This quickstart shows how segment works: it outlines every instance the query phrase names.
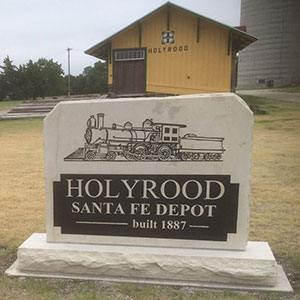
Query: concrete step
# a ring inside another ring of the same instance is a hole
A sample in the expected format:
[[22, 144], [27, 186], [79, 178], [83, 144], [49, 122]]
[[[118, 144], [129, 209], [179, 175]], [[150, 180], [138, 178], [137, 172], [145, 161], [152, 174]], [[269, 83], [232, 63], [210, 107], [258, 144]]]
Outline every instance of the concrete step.
[[0, 116], [0, 119], [6, 120], [10, 119], [14, 119], [37, 118], [42, 118], [46, 117], [48, 113], [52, 111], [52, 110], [59, 102], [72, 101], [78, 101], [96, 99], [105, 99], [108, 95], [101, 95], [100, 97], [96, 97], [76, 96], [68, 98], [53, 99], [31, 100], [27, 100], [22, 103], [16, 107], [5, 113]]
[[26, 112], [24, 113], [29, 112], [50, 112], [54, 107], [49, 108], [49, 107], [34, 107], [30, 108], [15, 108], [9, 111], [8, 113], [17, 113]]
[[60, 102], [57, 102], [53, 103], [22, 103], [19, 105], [17, 106], [20, 107], [40, 107], [38, 106], [47, 107], [54, 107]]
[[37, 113], [33, 114], [29, 113], [25, 113], [21, 114], [7, 114], [3, 116], [1, 116], [1, 120], [5, 120], [18, 119], [35, 118], [42, 118], [46, 117], [47, 113]]

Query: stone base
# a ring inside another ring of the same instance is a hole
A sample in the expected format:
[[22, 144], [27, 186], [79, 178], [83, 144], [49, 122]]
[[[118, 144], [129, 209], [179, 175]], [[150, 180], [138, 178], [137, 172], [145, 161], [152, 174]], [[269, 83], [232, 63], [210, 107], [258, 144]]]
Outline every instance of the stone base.
[[18, 259], [5, 273], [12, 276], [24, 276], [47, 277], [104, 280], [122, 282], [137, 282], [157, 284], [184, 285], [199, 287], [256, 290], [282, 291], [291, 292], [292, 289], [281, 267], [277, 264], [270, 248], [266, 242], [249, 242], [245, 251], [238, 251], [199, 249], [189, 249], [173, 248], [126, 246], [94, 245], [87, 244], [47, 243], [45, 234], [39, 234], [35, 233], [24, 242], [18, 249]]

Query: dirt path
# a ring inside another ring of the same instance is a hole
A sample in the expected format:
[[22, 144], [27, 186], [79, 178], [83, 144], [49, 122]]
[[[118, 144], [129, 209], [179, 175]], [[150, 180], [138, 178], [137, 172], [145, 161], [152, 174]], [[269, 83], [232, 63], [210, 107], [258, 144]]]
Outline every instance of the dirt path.
[[272, 99], [277, 100], [279, 100], [291, 102], [300, 103], [300, 93], [293, 93], [281, 92], [274, 90], [240, 90], [236, 92], [237, 94], [246, 95], [258, 96]]

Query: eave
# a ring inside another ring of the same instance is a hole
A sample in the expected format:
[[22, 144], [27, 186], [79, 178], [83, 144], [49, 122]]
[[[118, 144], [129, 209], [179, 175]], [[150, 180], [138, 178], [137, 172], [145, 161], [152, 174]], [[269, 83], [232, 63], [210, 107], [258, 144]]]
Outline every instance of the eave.
[[110, 36], [104, 40], [88, 49], [84, 52], [87, 54], [96, 57], [100, 59], [107, 60], [108, 52], [110, 45], [112, 39], [121, 33], [133, 27], [138, 24], [151, 15], [166, 7], [173, 7], [194, 15], [199, 18], [216, 24], [228, 29], [232, 34], [233, 47], [236, 51], [240, 51], [257, 40], [256, 37], [237, 28], [229, 26], [196, 13], [187, 9], [181, 7], [171, 2], [166, 2], [166, 3], [149, 13], [143, 17], [137, 20], [121, 30]]

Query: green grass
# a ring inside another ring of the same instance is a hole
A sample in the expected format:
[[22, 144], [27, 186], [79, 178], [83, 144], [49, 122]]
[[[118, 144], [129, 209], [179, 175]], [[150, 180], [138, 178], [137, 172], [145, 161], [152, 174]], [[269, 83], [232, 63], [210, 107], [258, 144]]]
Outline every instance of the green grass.
[[299, 85], [297, 86], [289, 87], [285, 87], [274, 90], [280, 92], [293, 93], [300, 93], [300, 87]]
[[0, 123], [0, 135], [4, 136], [8, 134], [18, 134], [23, 133], [29, 131], [30, 133], [33, 131], [36, 133], [41, 134], [43, 129], [43, 123], [42, 119], [38, 118], [34, 118], [32, 119], [27, 119], [7, 120], [1, 120]]
[[250, 240], [268, 241], [274, 253], [279, 259], [288, 274], [295, 288], [300, 288], [300, 205], [299, 199], [300, 191], [300, 104], [251, 96], [242, 96], [248, 105], [253, 104], [259, 105], [260, 109], [265, 110], [266, 115], [255, 115], [254, 132], [254, 141], [252, 155], [251, 197], [250, 210], [251, 214], [250, 223]]
[[278, 115], [283, 116], [289, 115], [291, 114], [299, 116], [300, 114], [299, 108], [299, 104], [285, 101], [273, 100], [266, 98], [248, 95], [238, 95], [242, 98], [243, 98], [248, 105], [259, 105], [261, 109], [265, 110], [265, 111], [273, 117], [277, 117]]
[[300, 252], [298, 251], [293, 252], [295, 253], [291, 252], [290, 251], [289, 258], [290, 261], [296, 269], [300, 270]]
[[[275, 300], [284, 299], [295, 300], [300, 299], [295, 295], [284, 295], [277, 293], [268, 294], [226, 291], [214, 291], [204, 290], [186, 287], [173, 287], [139, 284], [117, 284], [95, 281], [65, 280], [24, 278], [18, 279], [11, 279], [4, 276], [0, 278], [0, 291], [3, 299], [41, 300], [62, 300], [66, 299], [71, 300], [116, 300], [120, 299], [125, 300], [160, 300], [197, 300], [201, 299], [208, 300]], [[6, 286], [5, 290], [1, 291], [1, 286]]]
[[18, 100], [14, 101], [0, 101], [0, 111], [2, 110], [11, 109], [16, 106], [22, 103], [24, 101]]
[[242, 97], [249, 106], [254, 105], [258, 105], [261, 110], [265, 111], [266, 114], [260, 115], [255, 115], [255, 125], [261, 124], [265, 125], [264, 129], [285, 130], [289, 130], [298, 134], [300, 133], [299, 130], [298, 123], [300, 120], [300, 107], [299, 103], [296, 103], [284, 101], [273, 100], [261, 97], [252, 96], [248, 95], [242, 95]]
[[254, 140], [252, 156], [251, 202], [250, 207], [251, 212], [249, 241], [268, 241], [280, 264], [282, 264], [292, 283], [299, 292], [292, 294], [268, 293], [252, 293], [216, 290], [209, 290], [184, 287], [172, 287], [153, 285], [121, 283], [117, 284], [92, 281], [22, 278], [9, 278], [3, 274], [16, 258], [17, 247], [34, 232], [45, 232], [45, 220], [42, 119], [0, 121], [0, 207], [0, 300], [58, 300], [133, 299], [194, 300], [198, 299], [219, 300], [227, 299], [240, 300], [300, 300], [300, 203], [299, 199], [300, 191], [300, 104], [276, 101], [259, 97], [243, 96], [247, 103], [259, 105], [261, 109], [266, 111], [266, 115], [255, 115]]

